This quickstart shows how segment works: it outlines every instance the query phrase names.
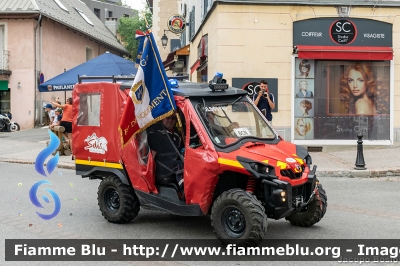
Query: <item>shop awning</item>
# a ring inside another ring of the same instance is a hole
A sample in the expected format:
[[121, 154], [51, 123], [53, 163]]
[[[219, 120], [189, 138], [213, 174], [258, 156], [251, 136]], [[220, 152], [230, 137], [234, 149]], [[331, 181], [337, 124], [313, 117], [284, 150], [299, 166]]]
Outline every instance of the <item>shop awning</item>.
[[195, 71], [196, 71], [199, 66], [201, 62], [200, 59], [197, 59], [194, 64], [190, 67], [190, 74], [191, 74]]
[[0, 80], [0, 91], [8, 91], [8, 80]]
[[189, 45], [187, 45], [173, 52], [169, 53], [165, 61], [163, 61], [163, 64], [165, 68], [166, 68], [176, 61], [175, 59], [175, 55], [176, 56], [182, 55], [187, 56], [190, 54], [190, 50]]
[[208, 58], [206, 57], [201, 63], [197, 69], [197, 71], [203, 71], [206, 67], [207, 69], [208, 63]]
[[310, 46], [298, 45], [297, 48], [299, 58], [312, 59], [327, 59], [350, 60], [393, 60], [393, 49], [390, 47], [350, 46]]

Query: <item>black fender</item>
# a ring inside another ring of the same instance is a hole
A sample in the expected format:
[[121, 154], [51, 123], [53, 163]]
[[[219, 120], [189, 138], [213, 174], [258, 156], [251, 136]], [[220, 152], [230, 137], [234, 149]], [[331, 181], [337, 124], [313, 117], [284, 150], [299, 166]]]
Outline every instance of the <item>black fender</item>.
[[111, 173], [115, 175], [125, 184], [131, 186], [131, 184], [128, 175], [125, 170], [126, 169], [108, 168], [110, 167], [93, 166], [80, 164], [76, 164], [76, 174], [81, 175], [84, 179], [84, 177], [88, 177], [91, 179], [103, 179], [99, 176], [105, 177], [104, 176]]

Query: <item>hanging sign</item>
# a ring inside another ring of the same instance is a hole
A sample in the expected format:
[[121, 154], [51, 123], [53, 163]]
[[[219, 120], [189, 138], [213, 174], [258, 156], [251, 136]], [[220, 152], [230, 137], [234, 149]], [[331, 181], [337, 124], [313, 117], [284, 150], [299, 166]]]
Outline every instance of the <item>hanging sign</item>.
[[181, 33], [185, 30], [186, 24], [185, 18], [182, 16], [178, 14], [174, 15], [172, 15], [168, 20], [168, 29], [172, 32], [176, 34], [180, 34]]

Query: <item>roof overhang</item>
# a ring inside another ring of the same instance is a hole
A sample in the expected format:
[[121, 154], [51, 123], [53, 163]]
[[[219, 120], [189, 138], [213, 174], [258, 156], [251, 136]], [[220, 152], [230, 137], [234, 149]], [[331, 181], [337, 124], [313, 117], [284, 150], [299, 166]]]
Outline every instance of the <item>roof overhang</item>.
[[187, 45], [173, 52], [169, 53], [165, 61], [163, 61], [163, 64], [166, 69], [168, 67], [176, 61], [175, 58], [175, 56], [179, 56], [180, 55], [185, 56], [189, 56], [190, 52], [190, 45]]

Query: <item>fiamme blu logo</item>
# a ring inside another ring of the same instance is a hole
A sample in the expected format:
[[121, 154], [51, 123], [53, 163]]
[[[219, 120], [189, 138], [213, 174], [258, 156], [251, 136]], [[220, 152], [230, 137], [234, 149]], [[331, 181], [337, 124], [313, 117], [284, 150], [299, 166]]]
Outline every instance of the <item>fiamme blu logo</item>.
[[[38, 154], [35, 163], [35, 168], [38, 173], [43, 176], [47, 177], [53, 172], [57, 165], [59, 160], [59, 156], [58, 151], [55, 156], [49, 159], [46, 164], [47, 175], [45, 169], [45, 161], [52, 153], [56, 151], [60, 144], [58, 137], [49, 130], [48, 131], [50, 138], [50, 142], [48, 146]], [[41, 202], [38, 198], [38, 193], [40, 186], [51, 185], [51, 183], [47, 180], [40, 180], [34, 184], [31, 188], [29, 192], [29, 196], [32, 204], [41, 209], [46, 210], [46, 214], [37, 211], [36, 212], [39, 217], [45, 220], [49, 220], [53, 218], [59, 214], [61, 207], [61, 202], [58, 194], [49, 188], [44, 188], [52, 198], [54, 202], [54, 210], [48, 215], [49, 211], [46, 208]], [[52, 205], [47, 195], [40, 196], [46, 205]]]

